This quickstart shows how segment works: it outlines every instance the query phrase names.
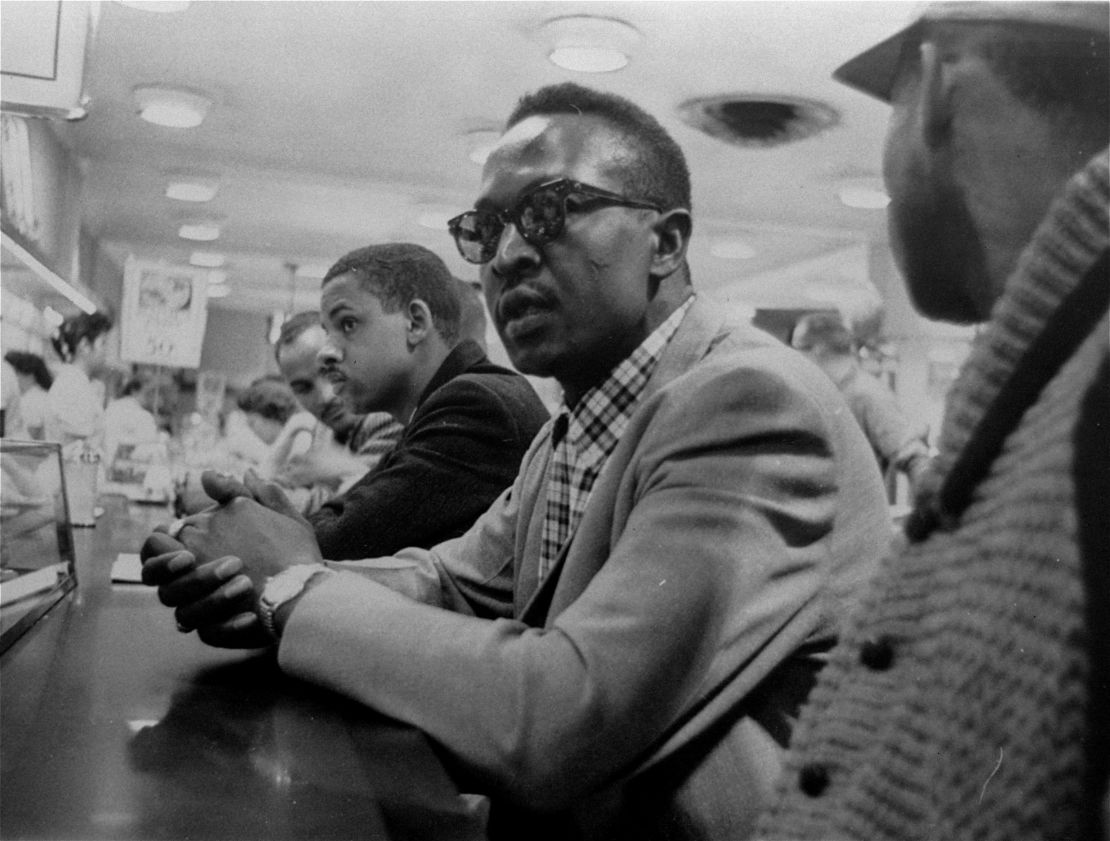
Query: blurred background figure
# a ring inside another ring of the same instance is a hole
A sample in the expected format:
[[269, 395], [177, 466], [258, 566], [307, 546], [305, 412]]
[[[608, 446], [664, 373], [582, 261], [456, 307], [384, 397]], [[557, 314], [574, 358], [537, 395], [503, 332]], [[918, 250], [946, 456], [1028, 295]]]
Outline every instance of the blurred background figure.
[[7, 437], [24, 437], [19, 408], [20, 396], [17, 373], [12, 365], [5, 358], [2, 362], [2, 375], [0, 375], [0, 427], [0, 435]]
[[247, 425], [269, 448], [266, 460], [258, 469], [259, 474], [269, 479], [279, 474], [290, 459], [304, 454], [311, 447], [316, 419], [312, 414], [302, 409], [288, 385], [275, 374], [257, 379], [239, 396], [238, 406], [245, 413]]
[[10, 351], [4, 357], [14, 370], [19, 392], [19, 412], [25, 436], [37, 440], [42, 440], [45, 436], [45, 429], [48, 406], [48, 394], [54, 378], [41, 357], [32, 353], [20, 351]]
[[154, 416], [150, 410], [152, 391], [152, 384], [140, 376], [134, 376], [129, 379], [123, 387], [120, 397], [109, 402], [104, 414], [104, 452], [109, 460], [116, 455], [120, 442], [150, 442], [158, 438], [158, 427]]
[[103, 394], [93, 384], [92, 379], [105, 371], [107, 337], [113, 326], [113, 319], [100, 310], [91, 314], [80, 314], [65, 319], [52, 336], [52, 344], [61, 361], [48, 394], [48, 404], [45, 422], [45, 439], [67, 445], [80, 440], [99, 451], [103, 444], [104, 420]]
[[839, 388], [872, 447], [887, 486], [890, 501], [895, 502], [896, 472], [906, 474], [912, 497], [929, 462], [928, 429], [926, 425], [914, 423], [905, 415], [891, 390], [878, 379], [861, 369], [854, 335], [839, 313], [811, 313], [799, 319], [794, 328], [791, 339], [792, 346], [813, 360]]
[[488, 352], [486, 336], [487, 328], [487, 321], [480, 283], [466, 281], [455, 277], [457, 291], [460, 302], [460, 334], [463, 339], [470, 339], [477, 343], [484, 352]]

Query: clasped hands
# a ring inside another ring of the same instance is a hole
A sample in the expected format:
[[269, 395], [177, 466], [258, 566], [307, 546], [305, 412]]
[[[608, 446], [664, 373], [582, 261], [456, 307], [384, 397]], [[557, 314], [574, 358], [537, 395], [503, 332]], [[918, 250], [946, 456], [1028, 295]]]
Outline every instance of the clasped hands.
[[143, 583], [157, 587], [160, 601], [173, 609], [180, 631], [196, 630], [201, 639], [209, 645], [234, 648], [256, 648], [273, 644], [257, 617], [256, 606], [266, 579], [297, 563], [320, 563], [320, 554], [311, 526], [295, 509], [276, 484], [263, 481], [251, 470], [240, 480], [208, 470], [201, 477], [202, 487], [217, 504], [185, 519], [174, 537], [169, 534], [166, 526], [159, 526], [141, 547]]

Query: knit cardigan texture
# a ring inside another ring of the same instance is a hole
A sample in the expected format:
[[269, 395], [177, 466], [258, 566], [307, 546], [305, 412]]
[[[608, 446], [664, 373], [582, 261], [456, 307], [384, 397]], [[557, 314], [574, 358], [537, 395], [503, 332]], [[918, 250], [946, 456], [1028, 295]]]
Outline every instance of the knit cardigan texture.
[[[880, 569], [850, 628], [833, 654], [802, 715], [772, 809], [763, 816], [757, 835], [766, 839], [972, 839], [1077, 841], [1088, 838], [1105, 789], [1091, 790], [1090, 771], [1106, 760], [1094, 755], [1108, 713], [1092, 701], [1091, 606], [1110, 611], [1110, 592], [1088, 592], [1089, 581], [1104, 581], [1109, 557], [1084, 557], [1079, 535], [1094, 527], [1105, 547], [1106, 510], [1091, 523], [1089, 500], [1077, 501], [1075, 433], [1083, 409], [1108, 355], [1110, 325], [1103, 305], [1095, 323], [1006, 438], [984, 477], [970, 488], [970, 503], [917, 543], [902, 541]], [[952, 388], [928, 485], [935, 489], [972, 442], [975, 431], [1026, 352], [1068, 294], [1107, 248], [1110, 240], [1108, 154], [1105, 150], [1071, 179], [1028, 245]], [[1107, 465], [1107, 418], [1095, 419], [1100, 477]], [[1100, 564], [1098, 576], [1085, 575], [1085, 565]]]

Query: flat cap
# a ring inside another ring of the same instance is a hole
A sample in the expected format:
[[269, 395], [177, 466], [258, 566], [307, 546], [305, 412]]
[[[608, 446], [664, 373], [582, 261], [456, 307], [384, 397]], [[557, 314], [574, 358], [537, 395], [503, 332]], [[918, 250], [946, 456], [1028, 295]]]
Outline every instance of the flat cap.
[[914, 38], [921, 24], [928, 22], [1007, 22], [1056, 27], [1101, 34], [1105, 39], [1110, 33], [1110, 4], [1097, 0], [1082, 2], [1049, 2], [1045, 0], [1027, 0], [1023, 2], [1004, 2], [1000, 0], [969, 0], [965, 2], [941, 2], [928, 4], [910, 25], [840, 66], [832, 75], [836, 80], [884, 101], [889, 101], [903, 47]]

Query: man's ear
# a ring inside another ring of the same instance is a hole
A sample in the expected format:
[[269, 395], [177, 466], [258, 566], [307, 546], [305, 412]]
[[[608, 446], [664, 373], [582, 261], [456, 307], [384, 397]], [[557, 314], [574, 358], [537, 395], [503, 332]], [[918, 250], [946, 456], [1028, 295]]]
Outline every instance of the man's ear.
[[684, 262], [692, 229], [692, 219], [688, 209], [676, 208], [666, 211], [662, 211], [653, 226], [653, 236], [654, 252], [652, 260], [651, 276], [657, 278], [665, 278], [681, 267]]
[[941, 58], [936, 44], [925, 42], [921, 46], [921, 83], [919, 103], [922, 129], [925, 141], [931, 147], [939, 146], [947, 139], [952, 123], [952, 94], [950, 68]]
[[428, 305], [421, 298], [411, 300], [405, 311], [408, 322], [406, 333], [406, 338], [410, 347], [415, 347], [427, 339], [435, 329], [434, 321]]

